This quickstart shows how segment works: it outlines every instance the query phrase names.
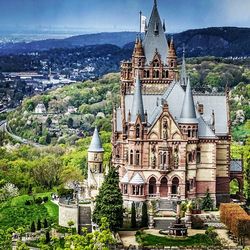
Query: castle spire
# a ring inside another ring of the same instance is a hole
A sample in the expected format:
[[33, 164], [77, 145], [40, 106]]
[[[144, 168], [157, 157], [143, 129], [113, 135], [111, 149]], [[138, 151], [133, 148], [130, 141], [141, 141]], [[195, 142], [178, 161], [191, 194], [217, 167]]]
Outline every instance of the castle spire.
[[144, 39], [143, 44], [146, 60], [148, 64], [152, 61], [155, 55], [155, 51], [157, 50], [160, 55], [165, 65], [167, 57], [168, 51], [168, 49], [166, 49], [168, 46], [167, 40], [165, 34], [162, 22], [160, 17], [159, 14], [156, 0], [155, 0], [150, 19], [149, 20], [146, 34]]
[[181, 86], [186, 87], [187, 85], [187, 78], [188, 80], [186, 69], [185, 54], [185, 48], [183, 45], [183, 54], [182, 61], [181, 72], [180, 83], [181, 81]]
[[141, 121], [143, 122], [145, 121], [145, 117], [143, 103], [141, 88], [140, 78], [139, 77], [139, 73], [137, 72], [135, 85], [134, 92], [132, 108], [131, 117], [131, 122], [135, 122], [138, 115], [140, 115]]
[[179, 123], [198, 123], [196, 115], [195, 107], [193, 97], [192, 90], [190, 85], [190, 81], [188, 77], [187, 86], [183, 103]]
[[103, 150], [101, 141], [97, 127], [95, 127], [94, 133], [92, 137], [91, 143], [89, 147], [88, 152], [104, 152], [104, 148]]

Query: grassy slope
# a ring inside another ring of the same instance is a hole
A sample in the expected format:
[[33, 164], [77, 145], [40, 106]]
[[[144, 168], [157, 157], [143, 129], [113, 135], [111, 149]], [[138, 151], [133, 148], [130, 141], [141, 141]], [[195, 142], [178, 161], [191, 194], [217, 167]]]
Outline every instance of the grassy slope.
[[[16, 197], [4, 203], [0, 204], [0, 228], [5, 229], [12, 227], [16, 228], [20, 227], [24, 227], [28, 229], [33, 220], [36, 222], [39, 218], [42, 222], [45, 218], [51, 222], [57, 222], [58, 218], [58, 206], [50, 201], [44, 204], [39, 205], [35, 204], [31, 205], [25, 205], [25, 200], [32, 200], [32, 196], [22, 195], [23, 196]], [[35, 195], [35, 197], [42, 197], [46, 196], [50, 197], [50, 193], [39, 194]]]

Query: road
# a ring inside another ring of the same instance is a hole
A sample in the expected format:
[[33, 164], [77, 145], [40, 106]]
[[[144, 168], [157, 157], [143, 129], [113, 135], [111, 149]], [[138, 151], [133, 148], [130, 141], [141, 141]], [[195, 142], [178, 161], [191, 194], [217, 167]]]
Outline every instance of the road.
[[44, 145], [39, 144], [29, 140], [25, 139], [14, 134], [12, 132], [8, 125], [6, 120], [2, 121], [0, 121], [0, 130], [4, 131], [11, 137], [15, 140], [23, 144], [32, 145], [30, 146], [39, 147], [44, 147]]

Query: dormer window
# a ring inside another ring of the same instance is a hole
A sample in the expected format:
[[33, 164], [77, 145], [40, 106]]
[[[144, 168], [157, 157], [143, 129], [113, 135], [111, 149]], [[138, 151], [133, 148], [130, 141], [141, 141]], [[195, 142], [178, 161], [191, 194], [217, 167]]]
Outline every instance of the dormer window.
[[198, 111], [202, 116], [204, 112], [204, 108], [203, 104], [198, 103], [197, 106], [198, 104]]
[[153, 67], [159, 67], [160, 65], [158, 60], [156, 58], [153, 63]]

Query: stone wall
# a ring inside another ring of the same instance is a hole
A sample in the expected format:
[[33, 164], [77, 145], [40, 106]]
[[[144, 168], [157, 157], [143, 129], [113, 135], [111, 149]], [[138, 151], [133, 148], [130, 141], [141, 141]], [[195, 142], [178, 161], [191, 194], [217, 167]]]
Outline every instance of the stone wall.
[[74, 227], [78, 227], [78, 208], [76, 204], [68, 205], [60, 203], [59, 204], [59, 225], [64, 227], [68, 227], [68, 223], [69, 221], [73, 221], [74, 223]]

